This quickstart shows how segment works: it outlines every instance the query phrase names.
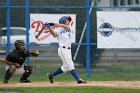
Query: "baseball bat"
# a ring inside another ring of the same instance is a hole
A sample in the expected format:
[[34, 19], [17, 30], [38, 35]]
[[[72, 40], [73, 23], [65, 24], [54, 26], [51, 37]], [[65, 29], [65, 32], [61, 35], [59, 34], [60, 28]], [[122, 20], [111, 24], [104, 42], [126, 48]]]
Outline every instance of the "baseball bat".
[[46, 27], [43, 27], [35, 37], [36, 38], [38, 38]]

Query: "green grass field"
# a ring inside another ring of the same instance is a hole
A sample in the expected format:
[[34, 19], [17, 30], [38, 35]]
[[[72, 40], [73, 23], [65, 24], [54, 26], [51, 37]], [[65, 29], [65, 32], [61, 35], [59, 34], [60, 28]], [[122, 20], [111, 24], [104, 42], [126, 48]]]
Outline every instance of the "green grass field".
[[[98, 81], [115, 80], [140, 80], [140, 63], [117, 63], [115, 64], [115, 63], [107, 66], [101, 67], [92, 68], [91, 67], [90, 76], [88, 79], [86, 76], [86, 70], [85, 68], [81, 68], [77, 67], [76, 68], [78, 74], [81, 78], [86, 79], [89, 81]], [[47, 73], [50, 72], [51, 72], [55, 70], [59, 67], [60, 63], [57, 64], [59, 64], [58, 66], [54, 66], [54, 62], [49, 61], [51, 62], [50, 63], [48, 62], [32, 62], [32, 66], [33, 65], [35, 70], [34, 71], [30, 77], [31, 80], [34, 81], [45, 81], [49, 80], [47, 78]], [[55, 80], [58, 81], [74, 81], [74, 78], [69, 74], [71, 73], [65, 73], [67, 74], [62, 74], [56, 77]], [[2, 82], [4, 75], [4, 70], [5, 70], [3, 66], [5, 65], [0, 65], [1, 72], [0, 79]], [[20, 77], [18, 76], [11, 76], [13, 77], [9, 80], [12, 81], [18, 81]]]
[[[131, 81], [140, 80], [140, 63], [134, 62], [136, 63], [132, 63], [128, 62], [129, 63], [115, 63], [107, 65], [99, 66], [98, 66], [95, 68], [91, 68], [91, 73], [90, 77], [87, 78], [86, 76], [86, 72], [85, 68], [80, 67], [76, 67], [77, 72], [80, 77], [89, 81], [101, 81], [122, 80]], [[129, 89], [117, 88], [93, 87], [89, 86], [91, 87], [86, 86], [84, 87], [79, 86], [81, 87], [37, 87], [31, 88], [26, 87], [22, 88], [18, 87], [19, 88], [7, 88], [9, 87], [2, 88], [1, 86], [0, 91], [0, 93], [8, 93], [5, 91], [11, 91], [18, 93], [60, 93], [64, 92], [71, 93], [140, 93], [140, 89]], [[30, 77], [30, 78], [32, 81], [33, 82], [48, 82], [48, 79], [46, 75], [49, 72], [56, 70], [61, 64], [62, 63], [58, 62], [47, 60], [49, 61], [36, 61], [31, 63], [34, 67], [35, 69], [33, 73]], [[67, 74], [62, 74], [56, 77], [55, 80], [56, 81], [61, 81], [66, 82], [75, 81], [74, 78], [69, 74], [71, 73], [65, 73]], [[0, 79], [1, 83], [3, 81], [4, 73], [5, 73], [4, 69], [5, 65], [3, 63], [1, 66], [0, 64], [0, 69], [1, 73], [0, 74]], [[9, 82], [18, 82], [20, 78], [19, 76], [12, 76], [12, 77]]]
[[8, 93], [7, 91], [8, 91], [12, 93], [140, 93], [140, 89], [128, 89], [116, 88], [112, 88], [96, 87], [66, 87], [68, 88], [64, 87], [50, 87], [44, 88], [38, 87], [40, 88], [36, 87], [33, 87], [35, 88], [0, 88], [0, 93]]

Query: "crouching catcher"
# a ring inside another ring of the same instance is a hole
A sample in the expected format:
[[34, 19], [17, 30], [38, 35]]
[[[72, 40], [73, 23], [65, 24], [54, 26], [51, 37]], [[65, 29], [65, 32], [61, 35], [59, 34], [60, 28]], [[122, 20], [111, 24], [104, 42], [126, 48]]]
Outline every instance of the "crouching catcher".
[[27, 79], [29, 78], [28, 77], [31, 75], [33, 68], [34, 67], [27, 65], [28, 66], [23, 66], [23, 64], [25, 61], [27, 57], [33, 57], [31, 56], [36, 57], [40, 54], [39, 53], [38, 50], [29, 50], [31, 51], [26, 50], [25, 46], [25, 42], [22, 40], [16, 40], [14, 44], [15, 45], [15, 49], [10, 52], [7, 56], [5, 60], [2, 61], [7, 64], [7, 67], [4, 79], [4, 83], [3, 81], [4, 84], [8, 83], [9, 80], [14, 73], [18, 72], [18, 70], [23, 71], [22, 77], [20, 78], [20, 82], [23, 83], [28, 83], [31, 81]]

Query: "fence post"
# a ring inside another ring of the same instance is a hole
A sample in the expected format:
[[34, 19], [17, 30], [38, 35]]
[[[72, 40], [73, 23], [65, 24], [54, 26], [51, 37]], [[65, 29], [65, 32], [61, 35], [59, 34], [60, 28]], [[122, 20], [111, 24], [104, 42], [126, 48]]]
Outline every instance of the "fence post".
[[[29, 15], [30, 17], [29, 12], [29, 0], [26, 0], [26, 47], [28, 51], [29, 49]], [[26, 60], [26, 64], [29, 65], [30, 63], [30, 59], [28, 57]]]
[[89, 77], [90, 77], [90, 13], [89, 15], [90, 7], [90, 0], [86, 0], [86, 21], [87, 25], [86, 32], [86, 76]]
[[7, 33], [6, 31], [7, 35], [7, 42], [6, 53], [7, 55], [10, 51], [10, 0], [6, 0], [6, 13], [7, 19], [6, 17], [7, 21], [6, 20], [7, 24]]

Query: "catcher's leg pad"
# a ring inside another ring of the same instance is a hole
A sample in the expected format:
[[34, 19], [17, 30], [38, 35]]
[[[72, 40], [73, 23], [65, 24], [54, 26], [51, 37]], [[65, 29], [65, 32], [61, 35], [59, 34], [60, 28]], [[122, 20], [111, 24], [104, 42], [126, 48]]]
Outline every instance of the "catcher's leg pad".
[[16, 69], [16, 66], [12, 64], [8, 66], [10, 67], [6, 70], [5, 77], [4, 79], [7, 81], [10, 79]]
[[26, 72], [32, 73], [33, 69], [33, 67], [31, 66], [24, 66], [25, 73]]
[[31, 66], [24, 66], [24, 68], [25, 72], [21, 78], [21, 80], [26, 80], [31, 74], [33, 70], [33, 67]]

